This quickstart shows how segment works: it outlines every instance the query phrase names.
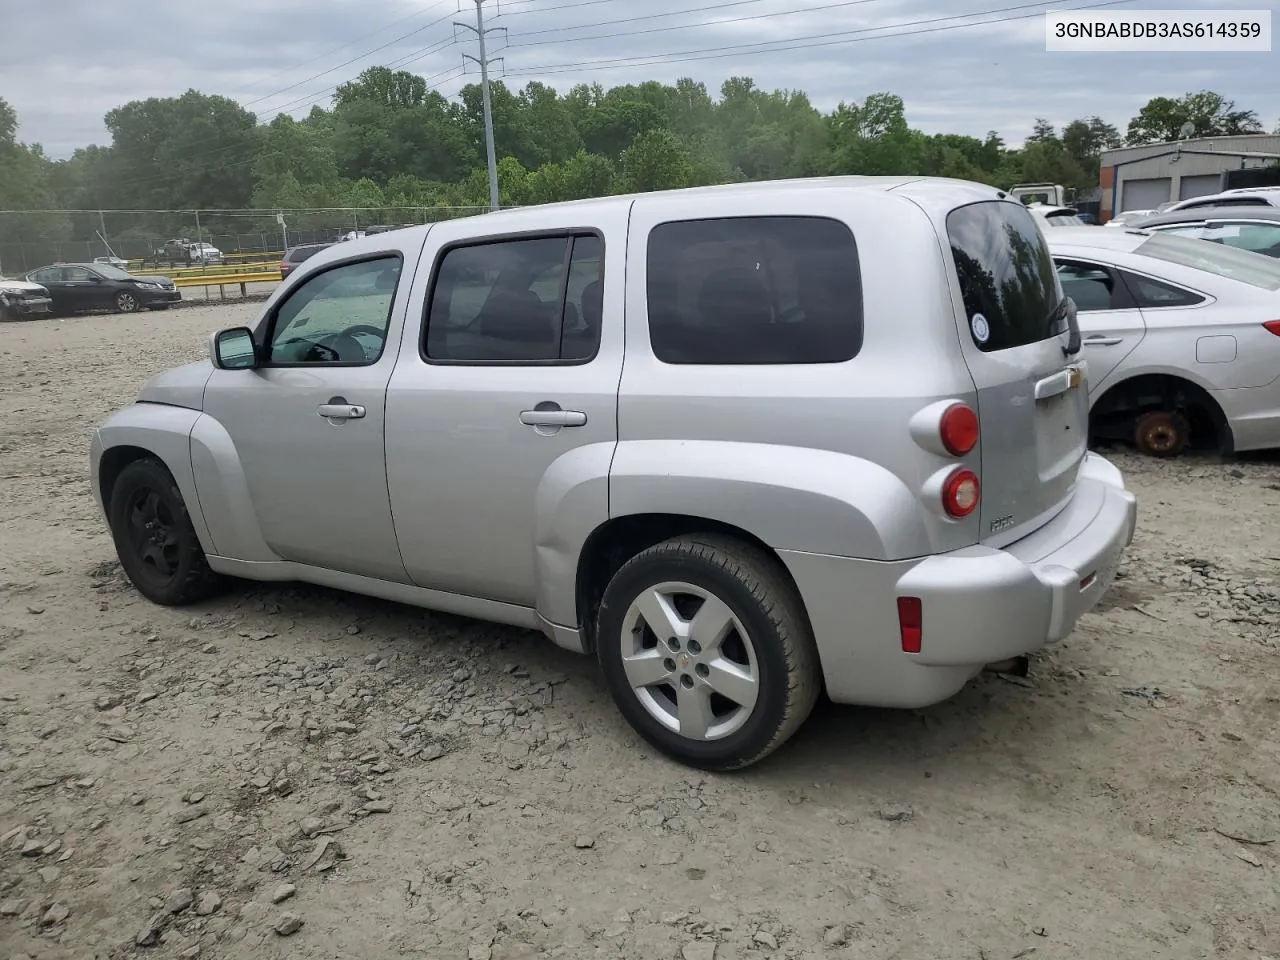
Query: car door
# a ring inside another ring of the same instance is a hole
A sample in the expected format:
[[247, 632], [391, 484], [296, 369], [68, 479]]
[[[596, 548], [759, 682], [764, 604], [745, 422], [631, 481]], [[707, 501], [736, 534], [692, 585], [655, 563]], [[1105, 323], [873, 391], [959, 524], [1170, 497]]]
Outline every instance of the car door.
[[1078, 323], [1081, 331], [1083, 355], [1087, 363], [1089, 394], [1094, 399], [1100, 395], [1103, 383], [1132, 352], [1145, 337], [1146, 327], [1142, 312], [1134, 302], [1129, 290], [1111, 266], [1085, 259], [1055, 256], [1054, 260], [1064, 293], [1076, 303]]
[[227, 430], [238, 456], [259, 528], [267, 545], [282, 559], [342, 572], [406, 583], [391, 518], [383, 451], [385, 395], [403, 326], [404, 304], [424, 234], [418, 233], [416, 242], [353, 255], [314, 272], [269, 309], [255, 334], [262, 364], [253, 370], [215, 370], [206, 387], [203, 409]]
[[564, 530], [566, 504], [572, 504], [572, 529], [589, 531], [608, 518], [607, 475], [617, 438], [617, 393], [622, 363], [621, 283], [626, 233], [625, 206], [585, 216], [574, 208], [547, 210], [536, 233], [477, 237], [475, 219], [436, 224], [427, 247], [435, 263], [429, 277], [423, 276], [413, 302], [424, 305], [425, 322], [417, 343], [407, 336], [387, 396], [387, 480], [401, 553], [411, 579], [423, 587], [540, 609], [537, 596], [539, 554], [554, 564], [558, 543], [540, 542], [539, 529]]
[[25, 279], [43, 286], [49, 291], [53, 313], [70, 313], [73, 309], [74, 291], [64, 282], [63, 275], [64, 267], [52, 266], [34, 271], [27, 275]]
[[63, 268], [64, 278], [76, 310], [114, 309], [117, 284], [85, 266], [70, 266]]

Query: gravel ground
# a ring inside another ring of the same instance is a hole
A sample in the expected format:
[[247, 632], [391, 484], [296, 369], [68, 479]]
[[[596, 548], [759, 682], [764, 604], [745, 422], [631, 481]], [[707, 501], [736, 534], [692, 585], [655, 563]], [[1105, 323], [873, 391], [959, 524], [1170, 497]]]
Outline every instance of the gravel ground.
[[820, 708], [794, 742], [765, 764], [737, 776], [701, 776], [645, 751], [611, 707], [594, 665], [531, 634], [303, 586], [246, 585], [195, 609], [165, 610], [140, 599], [124, 580], [86, 482], [86, 428], [133, 395], [150, 373], [199, 356], [208, 330], [252, 319], [255, 303], [150, 314], [11, 324], [0, 328], [0, 850], [0, 958], [179, 957], [675, 958], [824, 957], [875, 960], [1246, 957], [1280, 955], [1280, 687], [1275, 668], [1280, 632], [1280, 467], [1276, 461], [1163, 463], [1116, 455], [1141, 499], [1141, 527], [1115, 590], [1065, 644], [1034, 659], [1029, 678], [984, 676], [948, 703], [917, 712]]

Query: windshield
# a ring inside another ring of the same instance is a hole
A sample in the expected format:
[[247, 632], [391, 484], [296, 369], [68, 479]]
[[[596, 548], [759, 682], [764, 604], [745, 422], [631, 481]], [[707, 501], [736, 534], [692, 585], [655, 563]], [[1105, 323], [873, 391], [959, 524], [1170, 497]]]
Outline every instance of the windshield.
[[131, 275], [125, 271], [111, 265], [103, 263], [94, 263], [95, 270], [104, 277], [108, 279], [122, 280], [133, 279]]
[[1150, 235], [1134, 252], [1138, 254], [1232, 279], [1266, 290], [1280, 290], [1280, 261], [1261, 254], [1198, 239], [1187, 238], [1161, 232]]

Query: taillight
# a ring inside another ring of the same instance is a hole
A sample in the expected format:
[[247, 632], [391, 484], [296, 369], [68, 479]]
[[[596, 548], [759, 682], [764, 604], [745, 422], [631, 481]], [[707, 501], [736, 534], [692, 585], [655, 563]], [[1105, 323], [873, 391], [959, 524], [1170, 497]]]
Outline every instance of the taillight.
[[1266, 330], [1275, 335], [1280, 336], [1280, 320], [1274, 320], [1263, 323], [1263, 325]]
[[920, 653], [922, 645], [922, 605], [920, 597], [898, 597], [897, 606], [900, 629], [901, 648], [904, 653]]
[[288, 270], [289, 266], [288, 262], [281, 262], [279, 267], [282, 272]]
[[973, 471], [966, 468], [959, 468], [950, 475], [943, 486], [942, 501], [945, 512], [950, 516], [957, 519], [967, 517], [977, 508], [980, 500], [980, 489], [979, 478]]
[[941, 417], [939, 428], [941, 441], [945, 449], [953, 456], [964, 456], [973, 450], [979, 439], [979, 421], [976, 412], [966, 404], [958, 402], [948, 407]]

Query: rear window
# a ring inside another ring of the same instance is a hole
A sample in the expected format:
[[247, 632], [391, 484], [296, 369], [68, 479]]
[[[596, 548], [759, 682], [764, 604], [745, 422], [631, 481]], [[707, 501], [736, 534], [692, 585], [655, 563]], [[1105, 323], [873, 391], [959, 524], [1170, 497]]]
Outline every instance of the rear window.
[[1135, 253], [1242, 282], [1266, 290], [1280, 290], [1280, 261], [1263, 255], [1218, 243], [1178, 236], [1163, 231], [1152, 235], [1136, 248]]
[[1068, 321], [1063, 298], [1048, 247], [1030, 212], [1020, 203], [1001, 201], [983, 201], [954, 209], [947, 217], [947, 231], [973, 342], [984, 352], [1000, 351], [1042, 341], [1067, 331]]
[[313, 246], [299, 247], [295, 248], [288, 253], [286, 258], [289, 263], [300, 263], [310, 258], [326, 247], [317, 245]]
[[647, 255], [647, 298], [651, 343], [655, 356], [664, 363], [717, 365], [838, 363], [854, 358], [862, 344], [862, 296], [858, 255], [854, 238], [846, 224], [826, 218], [777, 216], [675, 221], [657, 225], [649, 235]]

